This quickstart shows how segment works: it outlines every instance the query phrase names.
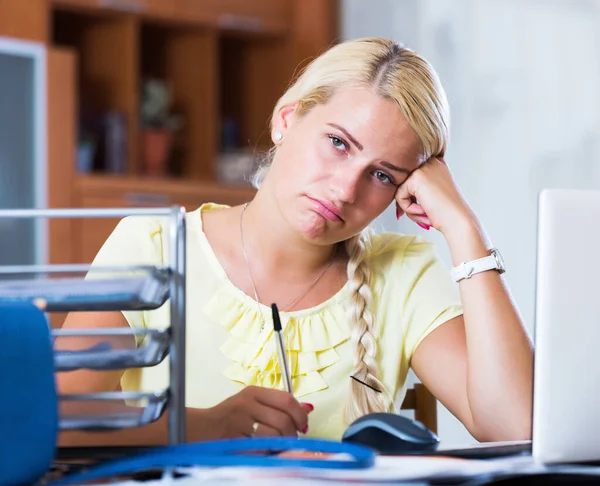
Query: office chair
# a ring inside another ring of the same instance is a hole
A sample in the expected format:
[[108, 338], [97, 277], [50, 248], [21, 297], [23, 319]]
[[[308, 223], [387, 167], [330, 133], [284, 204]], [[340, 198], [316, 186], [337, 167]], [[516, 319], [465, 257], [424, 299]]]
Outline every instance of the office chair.
[[401, 410], [414, 410], [415, 415], [415, 419], [423, 423], [428, 429], [437, 434], [437, 403], [436, 399], [422, 383], [415, 383], [413, 388], [408, 389], [404, 400], [401, 406]]

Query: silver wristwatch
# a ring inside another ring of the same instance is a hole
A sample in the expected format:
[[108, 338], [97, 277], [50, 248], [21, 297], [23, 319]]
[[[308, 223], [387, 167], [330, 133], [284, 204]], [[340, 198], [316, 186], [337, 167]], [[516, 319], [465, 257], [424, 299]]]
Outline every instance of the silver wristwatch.
[[460, 280], [467, 279], [476, 274], [479, 273], [491, 270], [496, 270], [500, 274], [505, 272], [504, 260], [498, 249], [490, 249], [490, 255], [486, 257], [480, 258], [475, 260], [462, 262], [451, 270], [451, 276], [455, 282], [459, 282]]

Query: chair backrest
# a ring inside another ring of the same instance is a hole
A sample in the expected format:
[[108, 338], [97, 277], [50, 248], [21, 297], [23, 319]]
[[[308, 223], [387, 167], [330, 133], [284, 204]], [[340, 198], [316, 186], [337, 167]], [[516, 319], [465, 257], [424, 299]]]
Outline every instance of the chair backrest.
[[428, 429], [437, 434], [437, 403], [436, 399], [422, 383], [415, 383], [414, 387], [407, 390], [406, 395], [401, 407], [402, 410], [414, 410], [415, 415], [415, 419], [423, 423]]
[[45, 315], [34, 305], [24, 302], [2, 303], [0, 305], [0, 342], [2, 346], [0, 353], [0, 388], [2, 396], [0, 403], [0, 485], [34, 484], [47, 472], [54, 457], [58, 430], [58, 402], [55, 384], [52, 339]]

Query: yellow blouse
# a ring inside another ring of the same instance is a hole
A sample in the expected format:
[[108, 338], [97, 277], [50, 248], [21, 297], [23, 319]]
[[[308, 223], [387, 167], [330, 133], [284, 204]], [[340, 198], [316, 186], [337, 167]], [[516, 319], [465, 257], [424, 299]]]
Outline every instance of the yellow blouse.
[[[202, 229], [202, 213], [226, 207], [209, 203], [187, 214], [187, 263], [186, 406], [202, 408], [214, 406], [248, 385], [279, 387], [281, 382], [273, 332], [270, 307], [259, 304], [231, 283], [211, 247]], [[395, 392], [399, 404], [404, 399], [404, 386], [413, 352], [424, 337], [438, 326], [463, 313], [458, 292], [447, 269], [438, 257], [432, 244], [418, 237], [385, 233], [375, 236], [368, 258], [372, 269], [373, 309], [376, 320], [375, 336], [379, 346], [378, 358], [383, 381], [388, 390]], [[347, 284], [337, 294], [315, 307], [294, 312], [280, 312], [290, 363], [294, 394], [299, 400], [312, 403], [316, 409], [310, 414], [308, 435], [326, 438], [340, 438], [347, 425], [343, 419], [343, 405], [346, 398], [355, 355], [345, 314], [345, 301], [348, 296]], [[157, 217], [127, 217], [121, 221], [96, 256], [93, 265], [144, 264], [168, 263], [168, 231], [166, 219]], [[168, 386], [168, 359], [155, 367], [125, 371], [121, 387], [125, 390], [160, 391]], [[153, 311], [122, 312], [132, 328], [160, 329], [169, 326], [169, 305]], [[263, 318], [267, 321], [262, 331], [261, 324]]]

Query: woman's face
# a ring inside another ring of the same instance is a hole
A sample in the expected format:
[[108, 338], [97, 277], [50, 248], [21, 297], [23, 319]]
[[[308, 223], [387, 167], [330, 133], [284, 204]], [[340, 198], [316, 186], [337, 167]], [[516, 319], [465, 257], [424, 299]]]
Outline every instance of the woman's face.
[[286, 221], [306, 239], [316, 243], [329, 244], [344, 240], [358, 233], [382, 213], [393, 200], [397, 189], [422, 162], [422, 146], [416, 133], [409, 125], [394, 102], [384, 99], [369, 88], [345, 88], [337, 92], [326, 104], [316, 106], [303, 116], [297, 116], [294, 105], [283, 107], [274, 119], [273, 132], [279, 131], [284, 135], [278, 145], [274, 161], [265, 181], [273, 192], [276, 205]]

